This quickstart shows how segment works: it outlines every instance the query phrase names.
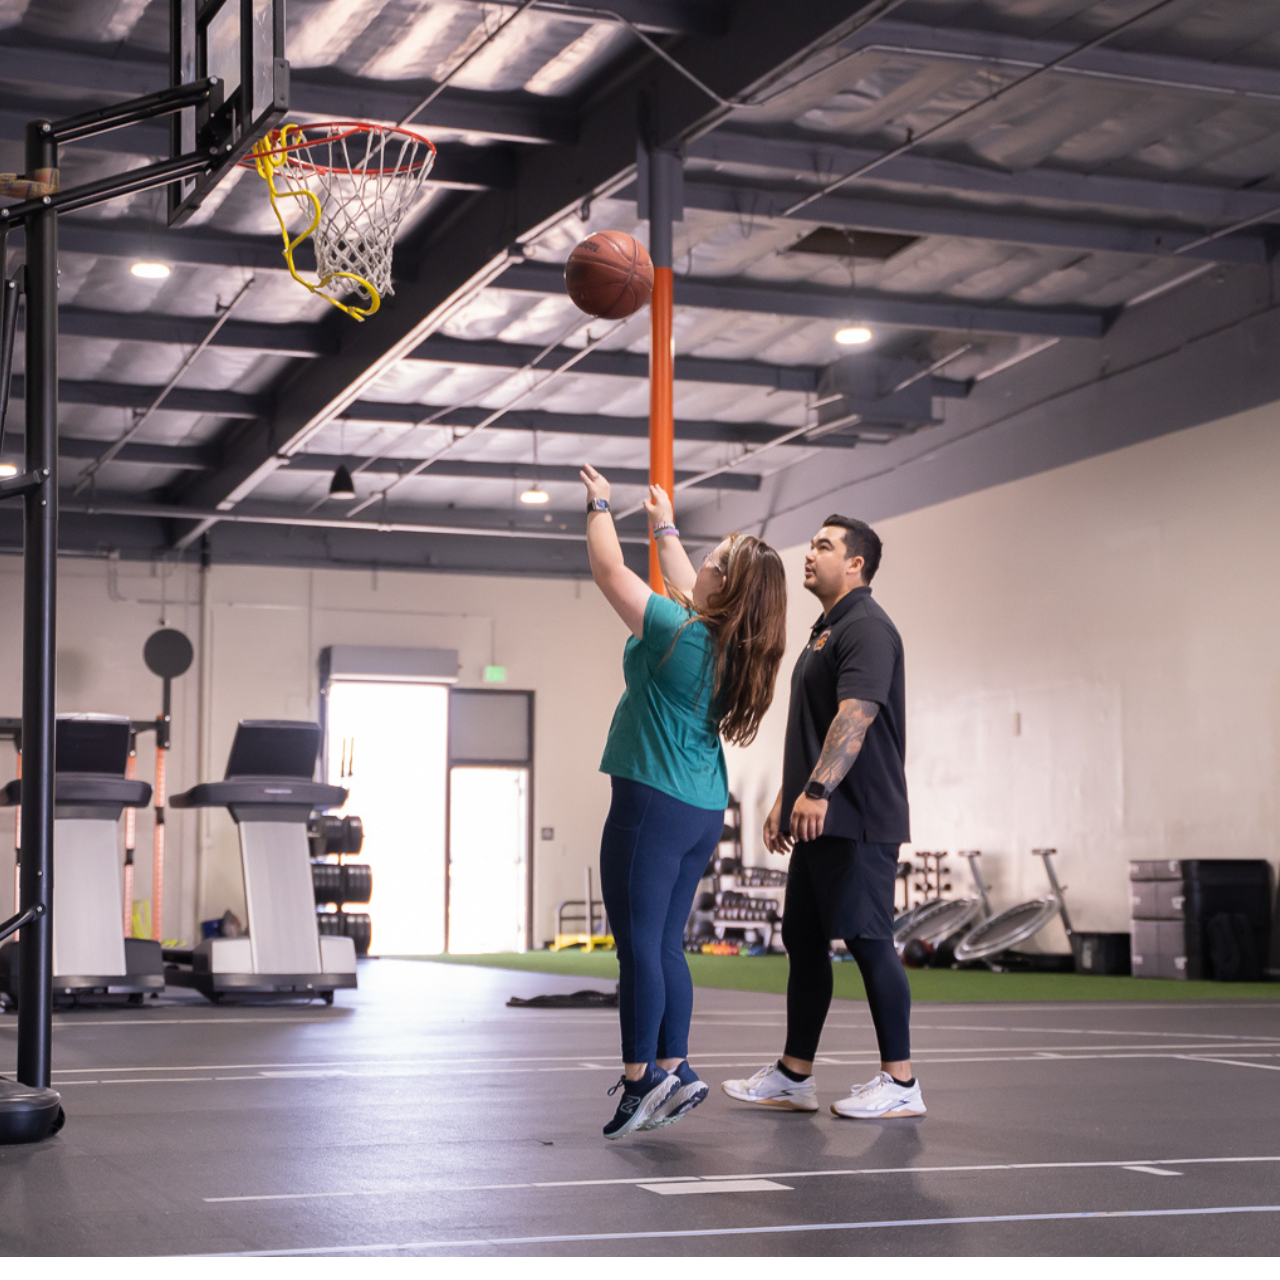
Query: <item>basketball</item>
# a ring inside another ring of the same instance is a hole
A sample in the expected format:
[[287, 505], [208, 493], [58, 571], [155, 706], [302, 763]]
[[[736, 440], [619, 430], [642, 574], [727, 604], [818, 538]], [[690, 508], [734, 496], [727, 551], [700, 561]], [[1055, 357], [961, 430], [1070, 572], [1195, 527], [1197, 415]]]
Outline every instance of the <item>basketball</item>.
[[570, 298], [579, 309], [591, 316], [609, 320], [619, 320], [632, 316], [649, 301], [654, 277], [652, 262], [646, 249], [627, 233], [614, 229], [593, 234], [574, 248], [567, 261], [565, 271], [566, 288]]

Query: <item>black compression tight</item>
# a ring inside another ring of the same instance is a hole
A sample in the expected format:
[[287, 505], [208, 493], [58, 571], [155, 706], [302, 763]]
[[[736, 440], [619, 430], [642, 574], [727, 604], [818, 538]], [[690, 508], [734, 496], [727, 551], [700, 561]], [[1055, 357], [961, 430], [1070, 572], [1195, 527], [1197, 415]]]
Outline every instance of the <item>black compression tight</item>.
[[[891, 940], [855, 938], [845, 941], [861, 972], [883, 1062], [902, 1062], [910, 1059], [909, 1025], [911, 998], [908, 978]], [[814, 1060], [833, 991], [832, 965], [826, 940], [809, 934], [801, 939], [783, 932], [790, 963], [787, 991], [787, 1024], [786, 1055], [806, 1061]]]

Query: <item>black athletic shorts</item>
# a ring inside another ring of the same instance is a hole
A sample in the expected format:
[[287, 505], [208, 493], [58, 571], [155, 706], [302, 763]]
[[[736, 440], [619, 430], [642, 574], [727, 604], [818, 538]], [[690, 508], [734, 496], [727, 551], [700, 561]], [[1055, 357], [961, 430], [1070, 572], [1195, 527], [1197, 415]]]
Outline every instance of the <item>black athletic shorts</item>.
[[821, 836], [817, 840], [795, 844], [790, 860], [784, 915], [799, 912], [802, 919], [814, 913], [823, 925], [823, 935], [827, 940], [859, 938], [891, 940], [899, 844], [872, 844], [834, 836]]

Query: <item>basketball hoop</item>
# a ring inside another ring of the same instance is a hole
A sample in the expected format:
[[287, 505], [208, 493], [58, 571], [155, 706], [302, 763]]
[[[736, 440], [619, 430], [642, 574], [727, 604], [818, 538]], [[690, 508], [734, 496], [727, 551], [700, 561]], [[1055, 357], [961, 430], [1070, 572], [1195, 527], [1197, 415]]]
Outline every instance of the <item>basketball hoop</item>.
[[[359, 321], [378, 311], [382, 297], [392, 294], [391, 268], [395, 234], [407, 211], [414, 203], [437, 155], [429, 140], [405, 128], [341, 120], [301, 126], [291, 124], [265, 135], [241, 163], [265, 179], [285, 243], [284, 255], [293, 279]], [[297, 273], [294, 251], [314, 234], [318, 280], [313, 284]], [[308, 227], [292, 237], [278, 201], [285, 196], [301, 202], [311, 218]]]

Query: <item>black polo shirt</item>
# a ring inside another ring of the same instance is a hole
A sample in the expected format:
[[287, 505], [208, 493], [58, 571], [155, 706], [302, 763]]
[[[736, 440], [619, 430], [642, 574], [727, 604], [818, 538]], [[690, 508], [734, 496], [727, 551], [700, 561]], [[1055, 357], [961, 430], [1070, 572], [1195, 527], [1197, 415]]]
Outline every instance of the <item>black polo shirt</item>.
[[905, 697], [904, 658], [901, 637], [886, 613], [871, 597], [870, 586], [850, 591], [817, 621], [793, 671], [784, 759], [781, 831], [788, 833], [792, 810], [820, 757], [826, 735], [841, 701], [854, 698], [876, 703], [879, 708], [853, 766], [830, 798], [823, 834], [872, 843], [902, 843], [910, 840], [905, 766]]

